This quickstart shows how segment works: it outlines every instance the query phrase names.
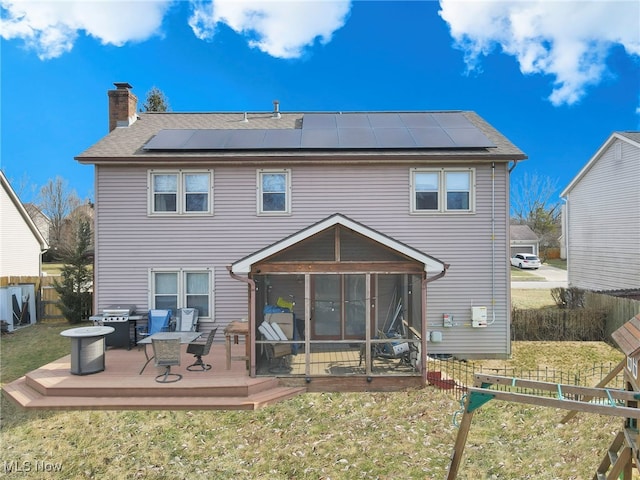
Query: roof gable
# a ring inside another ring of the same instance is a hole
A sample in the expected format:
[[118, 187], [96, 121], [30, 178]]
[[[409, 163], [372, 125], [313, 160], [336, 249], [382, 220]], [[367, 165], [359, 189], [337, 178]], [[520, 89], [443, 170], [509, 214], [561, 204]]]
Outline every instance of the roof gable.
[[639, 149], [640, 149], [640, 132], [631, 131], [629, 132], [614, 132], [605, 142], [572, 180], [566, 188], [561, 192], [560, 197], [565, 198], [570, 192], [591, 169], [600, 158], [610, 147], [616, 140], [621, 140]]
[[14, 206], [40, 245], [41, 250], [45, 250], [48, 249], [48, 244], [43, 236], [28, 213], [25, 207], [20, 200], [2, 171], [0, 171], [0, 183]]
[[538, 241], [539, 239], [538, 237], [528, 225], [510, 225], [510, 236], [512, 241], [525, 240], [534, 241]]
[[327, 218], [242, 259], [231, 265], [231, 272], [237, 274], [248, 274], [251, 270], [252, 265], [257, 263], [326, 230], [338, 225], [344, 226], [365, 237], [424, 265], [424, 270], [431, 274], [443, 273], [449, 266], [437, 259], [395, 240], [360, 223], [354, 221], [340, 214], [335, 214]]

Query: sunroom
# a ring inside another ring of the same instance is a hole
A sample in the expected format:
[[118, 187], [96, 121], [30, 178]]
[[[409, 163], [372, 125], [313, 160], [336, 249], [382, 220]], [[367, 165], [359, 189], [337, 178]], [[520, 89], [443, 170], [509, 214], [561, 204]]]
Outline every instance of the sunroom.
[[290, 384], [305, 383], [309, 387], [330, 384], [336, 389], [397, 389], [399, 382], [403, 386], [423, 386], [426, 382], [427, 328], [426, 321], [427, 285], [445, 274], [448, 265], [434, 258], [339, 214], [335, 214], [326, 219], [238, 261], [228, 268], [232, 277], [249, 285], [250, 376], [277, 376]]

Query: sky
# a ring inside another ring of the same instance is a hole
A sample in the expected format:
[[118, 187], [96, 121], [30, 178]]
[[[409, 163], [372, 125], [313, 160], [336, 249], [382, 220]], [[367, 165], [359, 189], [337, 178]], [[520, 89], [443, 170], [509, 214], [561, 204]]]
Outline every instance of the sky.
[[166, 95], [171, 111], [269, 112], [277, 98], [281, 112], [473, 110], [495, 127], [529, 157], [514, 168], [511, 186], [522, 185], [534, 178], [547, 179], [557, 188], [556, 198], [614, 131], [640, 131], [640, 2], [633, 0], [572, 1], [568, 0], [461, 1], [237, 0], [154, 1], [150, 0], [18, 1], [0, 0], [0, 166], [23, 202], [37, 202], [40, 188], [58, 176], [82, 199], [94, 199], [94, 167], [79, 164], [74, 158], [108, 133], [108, 92], [115, 82], [130, 82], [142, 108], [147, 93], [155, 86]]

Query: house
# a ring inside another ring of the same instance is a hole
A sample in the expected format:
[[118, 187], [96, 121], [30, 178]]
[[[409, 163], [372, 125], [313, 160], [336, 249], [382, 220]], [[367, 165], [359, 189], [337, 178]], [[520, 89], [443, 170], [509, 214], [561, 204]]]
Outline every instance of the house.
[[566, 255], [569, 286], [594, 291], [640, 289], [640, 188], [640, 132], [636, 131], [613, 133], [573, 179], [560, 195], [565, 201], [563, 208], [563, 239]]
[[509, 225], [509, 167], [527, 156], [478, 115], [468, 111], [407, 112], [283, 112], [276, 101], [271, 111], [227, 113], [136, 112], [137, 99], [128, 83], [118, 83], [109, 93], [111, 132], [75, 158], [82, 164], [95, 165], [95, 313], [112, 304], [134, 304], [138, 309], [198, 307], [203, 331], [224, 327], [234, 320], [248, 319], [251, 375], [269, 374], [263, 362], [271, 346], [259, 328], [272, 312], [290, 311], [295, 317], [294, 338], [283, 339], [294, 354], [277, 367], [303, 379], [353, 375], [368, 379], [391, 374], [424, 381], [426, 354], [453, 354], [467, 358], [510, 356]]
[[527, 253], [537, 255], [539, 255], [539, 238], [531, 229], [528, 225], [510, 225], [510, 257], [518, 253]]
[[42, 255], [48, 248], [47, 242], [38, 229], [2, 171], [0, 171], [0, 317], [3, 331], [12, 331], [16, 328], [32, 324], [36, 322], [36, 306], [35, 289], [36, 282], [32, 278], [41, 276]]
[[2, 171], [0, 171], [0, 183], [1, 187], [0, 196], [0, 277], [13, 276], [41, 276], [41, 257], [48, 247], [47, 242], [31, 218]]

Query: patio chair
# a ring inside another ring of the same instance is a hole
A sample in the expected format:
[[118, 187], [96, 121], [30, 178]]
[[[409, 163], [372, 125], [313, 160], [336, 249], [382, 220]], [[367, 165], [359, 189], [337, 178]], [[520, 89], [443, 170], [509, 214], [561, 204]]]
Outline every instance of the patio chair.
[[179, 316], [176, 330], [185, 332], [192, 331], [197, 331], [197, 327], [199, 311], [195, 308], [181, 308], [179, 311]]
[[159, 332], [166, 332], [170, 331], [170, 324], [172, 311], [169, 309], [150, 309], [148, 315], [147, 325], [138, 327], [138, 337], [144, 337], [149, 336]]
[[269, 371], [272, 373], [285, 373], [290, 371], [290, 361], [293, 350], [293, 344], [276, 342], [292, 340], [294, 336], [294, 318], [292, 313], [271, 313], [265, 315], [265, 321], [257, 328], [263, 336], [263, 339], [273, 343], [264, 344], [265, 352], [269, 365]]
[[209, 333], [205, 342], [196, 342], [190, 343], [187, 347], [187, 353], [191, 353], [195, 356], [196, 360], [194, 363], [186, 367], [188, 371], [206, 371], [212, 368], [212, 366], [203, 362], [202, 357], [208, 355], [210, 351], [217, 329], [215, 326]]
[[171, 383], [179, 381], [182, 377], [182, 374], [171, 373], [171, 366], [180, 366], [180, 338], [170, 338], [168, 339], [152, 339], [152, 343], [154, 355], [155, 365], [157, 367], [165, 367], [164, 373], [156, 376], [156, 381], [160, 383]]

